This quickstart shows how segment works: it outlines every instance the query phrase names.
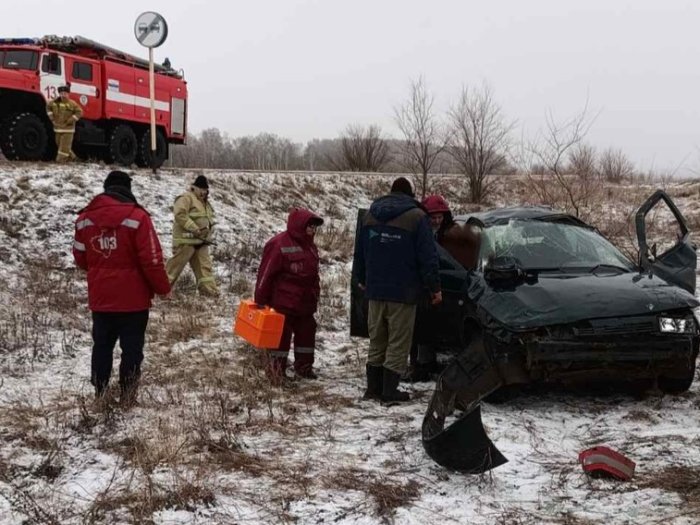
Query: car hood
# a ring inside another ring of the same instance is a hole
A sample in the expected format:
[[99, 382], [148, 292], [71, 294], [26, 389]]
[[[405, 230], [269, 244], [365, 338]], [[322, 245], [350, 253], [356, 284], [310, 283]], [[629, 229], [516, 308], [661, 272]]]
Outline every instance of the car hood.
[[586, 319], [629, 316], [663, 312], [670, 310], [696, 307], [700, 304], [692, 294], [657, 277], [639, 273], [574, 275], [541, 273], [535, 283], [522, 283], [513, 289], [501, 290], [491, 288], [480, 275], [472, 284], [469, 294], [491, 317], [515, 330], [535, 328], [550, 325], [570, 323]]

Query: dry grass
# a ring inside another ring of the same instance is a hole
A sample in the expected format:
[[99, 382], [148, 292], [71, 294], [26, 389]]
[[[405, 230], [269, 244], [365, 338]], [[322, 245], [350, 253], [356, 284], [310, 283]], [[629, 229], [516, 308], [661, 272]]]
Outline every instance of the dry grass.
[[[338, 386], [322, 378], [319, 382], [290, 381], [281, 387], [271, 386], [264, 373], [267, 355], [231, 336], [230, 325], [222, 329], [223, 319], [233, 320], [232, 303], [250, 294], [265, 238], [249, 232], [221, 243], [213, 252], [224, 296], [216, 301], [198, 296], [189, 269], [182, 274], [173, 301], [155, 303], [151, 316], [138, 408], [127, 411], [111, 401], [100, 407], [94, 406], [89, 385], [82, 393], [72, 390], [0, 406], [0, 441], [14, 454], [33, 458], [22, 463], [11, 456], [0, 456], [0, 494], [27, 523], [150, 523], [159, 519], [156, 513], [166, 509], [223, 513], [211, 522], [234, 523], [238, 517], [225, 515], [224, 497], [247, 504], [266, 522], [291, 523], [299, 520], [294, 503], [314, 500], [321, 489], [351, 495], [339, 505], [348, 505], [347, 514], [360, 514], [390, 523], [397, 509], [410, 506], [420, 499], [423, 487], [402, 453], [367, 470], [347, 466], [352, 461], [336, 443], [348, 417], [360, 417], [360, 403], [346, 389], [363, 371], [359, 344], [339, 344], [335, 334], [347, 329], [348, 262], [352, 260], [355, 220], [334, 203], [351, 201], [361, 194], [377, 196], [387, 193], [393, 175], [367, 175], [334, 188], [331, 196], [310, 176], [300, 177], [297, 186], [290, 176], [268, 196], [272, 206], [285, 216], [290, 205], [304, 205], [322, 211], [327, 222], [316, 236], [322, 259], [322, 292], [318, 323], [332, 334], [319, 333], [319, 348], [331, 339], [337, 354], [334, 364], [347, 373], [347, 384]], [[10, 295], [11, 305], [0, 312], [0, 356], [8, 362], [3, 377], [20, 377], [29, 370], [16, 365], [56, 356], [60, 352], [84, 359], [89, 352], [89, 323], [83, 275], [62, 267], [66, 259], [49, 255], [28, 260], [18, 271], [23, 295]], [[589, 208], [595, 222], [612, 240], [633, 245], [632, 215], [650, 188], [619, 185], [600, 189], [600, 203]], [[50, 492], [62, 490], [61, 481], [80, 464], [84, 452], [105, 454], [115, 462], [113, 479], [88, 502], [75, 500], [75, 508], [52, 506]], [[689, 468], [643, 479], [642, 485], [679, 493], [692, 511], [698, 511], [697, 472]], [[579, 468], [547, 455], [546, 447], [534, 437], [532, 447], [544, 449], [542, 468], [552, 476], [543, 492], [570, 486], [580, 473]], [[413, 417], [392, 414], [393, 429], [372, 438], [371, 445], [401, 452], [413, 433]], [[435, 177], [431, 190], [444, 194], [457, 211], [479, 208], [466, 202], [468, 188], [458, 177]], [[496, 178], [492, 204], [523, 202], [529, 190], [523, 178]], [[229, 178], [235, 192], [254, 200], [272, 179], [243, 175]], [[507, 509], [492, 518], [494, 523], [539, 523], [549, 516]], [[488, 492], [496, 487], [492, 476], [473, 478], [476, 489]], [[653, 412], [631, 411], [627, 419], [653, 425]], [[571, 514], [563, 513], [550, 521], [570, 525], [589, 523]], [[678, 188], [678, 197], [694, 199], [700, 185]], [[51, 224], [31, 231], [38, 239], [52, 237]], [[0, 227], [8, 236], [15, 226], [3, 218]], [[16, 184], [30, 190], [31, 180], [19, 178]], [[334, 455], [331, 461], [317, 450], [326, 448]], [[439, 472], [435, 482], [442, 483], [449, 477]], [[71, 184], [80, 185], [81, 177], [68, 178]], [[15, 232], [19, 239], [27, 233], [26, 228]]]
[[700, 511], [700, 466], [682, 465], [672, 465], [659, 470], [653, 471], [640, 476], [639, 483], [642, 488], [655, 489], [674, 492], [678, 494], [685, 502], [685, 513], [690, 516], [693, 515], [697, 516]]
[[315, 242], [322, 256], [322, 265], [332, 261], [347, 262], [351, 260], [354, 252], [355, 233], [354, 224], [352, 226], [346, 223], [327, 221], [320, 229], [315, 238]]
[[324, 487], [330, 490], [351, 491], [357, 491], [364, 492], [373, 501], [375, 514], [386, 520], [390, 519], [397, 508], [408, 506], [420, 496], [421, 486], [415, 480], [403, 481], [388, 478], [376, 472], [368, 471], [350, 467], [343, 467], [333, 473], [323, 477], [322, 480]]
[[85, 513], [87, 523], [95, 523], [114, 522], [114, 517], [121, 516], [126, 512], [129, 517], [129, 521], [133, 523], [152, 523], [153, 514], [166, 509], [183, 510], [194, 513], [198, 508], [212, 506], [217, 502], [212, 490], [199, 484], [183, 480], [176, 480], [176, 482], [166, 487], [155, 483], [149, 484], [145, 489], [127, 490], [116, 490], [112, 493], [105, 493], [92, 504], [89, 511]]

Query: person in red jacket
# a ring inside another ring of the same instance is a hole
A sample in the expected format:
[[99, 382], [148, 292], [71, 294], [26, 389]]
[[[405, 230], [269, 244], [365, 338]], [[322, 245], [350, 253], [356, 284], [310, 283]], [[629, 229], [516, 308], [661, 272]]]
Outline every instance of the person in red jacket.
[[89, 307], [92, 312], [92, 333], [93, 341], [91, 371], [91, 380], [98, 399], [103, 397], [107, 389], [112, 369], [113, 349], [118, 339], [122, 350], [119, 375], [122, 402], [129, 404], [135, 401], [151, 300], [155, 294], [166, 296], [170, 293], [170, 284], [165, 270], [161, 246], [148, 212], [138, 204], [131, 190], [131, 177], [122, 171], [111, 171], [104, 182], [104, 193], [97, 195], [79, 214], [75, 227], [73, 253], [76, 264], [87, 273]]
[[268, 241], [264, 248], [262, 259], [258, 271], [255, 292], [255, 302], [260, 305], [268, 305], [286, 316], [279, 348], [271, 351], [267, 373], [272, 382], [278, 383], [284, 378], [292, 336], [294, 337], [294, 369], [298, 376], [311, 379], [317, 378], [313, 369], [315, 346], [316, 322], [314, 318], [318, 303], [320, 292], [318, 251], [314, 241], [316, 230], [323, 222], [322, 218], [308, 210], [294, 207], [289, 213], [286, 231], [278, 234]]

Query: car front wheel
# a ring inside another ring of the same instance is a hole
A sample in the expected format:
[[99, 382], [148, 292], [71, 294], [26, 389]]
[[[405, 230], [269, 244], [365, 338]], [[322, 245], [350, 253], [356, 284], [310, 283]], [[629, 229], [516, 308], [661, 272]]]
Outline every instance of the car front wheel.
[[692, 364], [684, 375], [680, 376], [659, 376], [657, 382], [659, 389], [665, 393], [674, 394], [679, 394], [687, 391], [690, 387], [694, 379], [696, 367], [694, 358]]

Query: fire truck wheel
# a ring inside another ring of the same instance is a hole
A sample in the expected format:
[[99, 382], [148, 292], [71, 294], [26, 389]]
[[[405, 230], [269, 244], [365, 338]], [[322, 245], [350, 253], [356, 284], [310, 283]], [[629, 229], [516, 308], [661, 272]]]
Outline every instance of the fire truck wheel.
[[2, 148], [5, 156], [12, 159], [36, 161], [43, 159], [48, 142], [48, 133], [45, 125], [41, 118], [32, 113], [25, 112], [13, 115], [4, 123], [2, 133]]
[[94, 147], [89, 146], [79, 143], [73, 143], [73, 150], [78, 158], [85, 161], [92, 160], [99, 158], [99, 154], [96, 152]]
[[14, 153], [8, 140], [8, 130], [10, 122], [14, 115], [13, 115], [0, 121], [0, 149], [5, 157], [9, 160], [16, 160]]
[[126, 166], [133, 164], [136, 158], [137, 150], [137, 139], [133, 130], [129, 125], [123, 124], [118, 124], [112, 131], [109, 138], [105, 159], [107, 163], [115, 163]]
[[[139, 167], [151, 167], [151, 139], [150, 130], [148, 130], [141, 135], [139, 143], [139, 149], [136, 162]], [[168, 155], [168, 144], [161, 130], [156, 130], [156, 150], [155, 167], [158, 168], [163, 164]]]

